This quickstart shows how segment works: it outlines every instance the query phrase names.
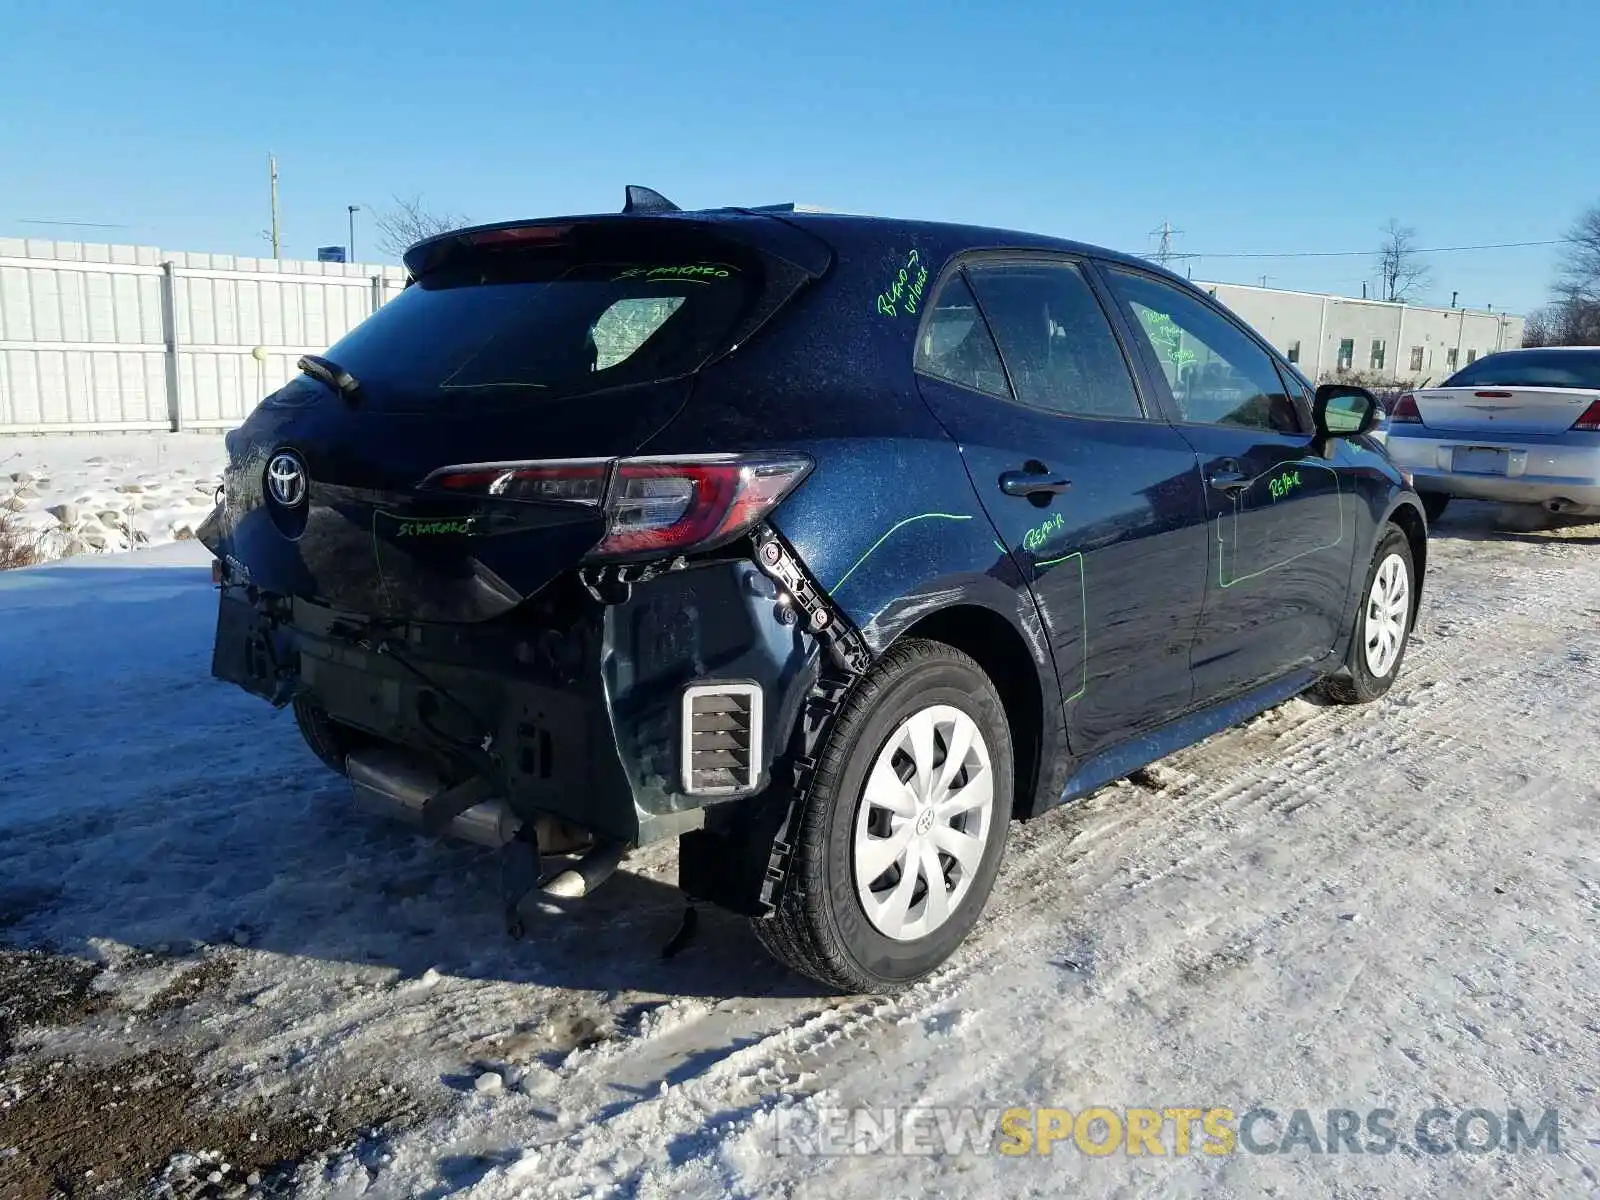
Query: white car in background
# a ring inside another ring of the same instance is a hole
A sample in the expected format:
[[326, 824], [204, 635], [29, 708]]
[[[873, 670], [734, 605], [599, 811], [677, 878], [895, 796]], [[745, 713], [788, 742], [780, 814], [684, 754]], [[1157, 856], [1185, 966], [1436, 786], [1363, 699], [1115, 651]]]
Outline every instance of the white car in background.
[[1430, 519], [1439, 517], [1451, 497], [1466, 497], [1511, 503], [1537, 504], [1554, 513], [1600, 514], [1600, 348], [1565, 347], [1511, 350], [1490, 354], [1462, 369], [1438, 387], [1417, 389], [1401, 396], [1388, 416], [1386, 448], [1394, 463], [1412, 474]]

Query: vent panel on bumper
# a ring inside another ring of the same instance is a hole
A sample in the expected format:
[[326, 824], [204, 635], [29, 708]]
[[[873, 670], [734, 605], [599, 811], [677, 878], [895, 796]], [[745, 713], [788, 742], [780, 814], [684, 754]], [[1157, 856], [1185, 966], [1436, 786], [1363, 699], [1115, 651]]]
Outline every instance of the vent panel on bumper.
[[755, 790], [758, 785], [761, 759], [762, 691], [758, 684], [746, 682], [719, 682], [691, 686], [684, 691], [682, 703], [682, 786], [687, 795], [728, 795]]

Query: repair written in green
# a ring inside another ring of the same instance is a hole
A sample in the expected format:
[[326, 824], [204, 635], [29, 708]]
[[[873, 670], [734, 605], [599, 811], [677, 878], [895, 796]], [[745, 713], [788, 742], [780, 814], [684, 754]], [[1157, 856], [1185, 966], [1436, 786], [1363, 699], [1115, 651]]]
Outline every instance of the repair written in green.
[[1300, 476], [1298, 470], [1290, 472], [1286, 472], [1270, 480], [1268, 486], [1273, 499], [1279, 499], [1284, 497], [1292, 490], [1301, 486]]

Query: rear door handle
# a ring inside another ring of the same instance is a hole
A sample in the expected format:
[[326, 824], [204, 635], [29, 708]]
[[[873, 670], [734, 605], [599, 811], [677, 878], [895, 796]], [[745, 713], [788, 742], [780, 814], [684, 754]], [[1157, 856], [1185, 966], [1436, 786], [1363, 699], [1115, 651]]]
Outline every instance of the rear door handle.
[[1208, 482], [1211, 487], [1230, 495], [1240, 492], [1249, 486], [1252, 480], [1239, 469], [1239, 464], [1236, 460], [1227, 459], [1219, 462], [1208, 478]]
[[1008, 470], [999, 475], [999, 486], [1004, 494], [1015, 497], [1029, 497], [1037, 495], [1059, 495], [1070, 489], [1072, 481], [1056, 477], [1047, 470]]

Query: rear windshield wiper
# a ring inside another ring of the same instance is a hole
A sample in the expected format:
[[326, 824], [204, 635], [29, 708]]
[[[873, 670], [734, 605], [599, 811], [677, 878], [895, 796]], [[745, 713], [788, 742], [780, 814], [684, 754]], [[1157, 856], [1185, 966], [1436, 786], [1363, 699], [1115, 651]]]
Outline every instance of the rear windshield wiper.
[[301, 371], [317, 379], [335, 390], [347, 401], [353, 402], [360, 389], [359, 381], [352, 375], [337, 364], [326, 358], [316, 355], [305, 355], [299, 358], [297, 365]]

